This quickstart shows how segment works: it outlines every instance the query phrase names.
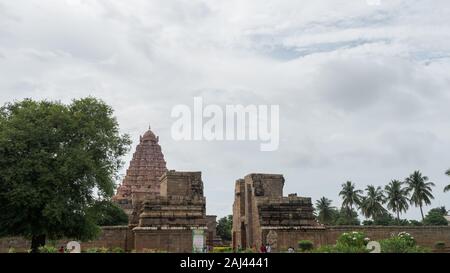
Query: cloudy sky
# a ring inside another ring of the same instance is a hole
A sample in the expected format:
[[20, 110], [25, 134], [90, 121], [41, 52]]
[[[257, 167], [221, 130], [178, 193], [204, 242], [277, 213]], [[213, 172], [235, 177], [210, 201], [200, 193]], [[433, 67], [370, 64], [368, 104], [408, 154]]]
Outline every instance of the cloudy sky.
[[[91, 95], [102, 99], [114, 107], [122, 130], [132, 136], [134, 144], [150, 124], [160, 140], [169, 168], [180, 170], [199, 170], [203, 172], [208, 213], [221, 216], [231, 213], [235, 180], [251, 172], [282, 173], [286, 177], [285, 194], [294, 192], [317, 199], [324, 195], [333, 200], [336, 206], [340, 205], [338, 194], [341, 184], [350, 179], [362, 189], [368, 184], [384, 185], [393, 179], [402, 179], [418, 168], [436, 184], [434, 206], [450, 205], [450, 193], [444, 194], [442, 190], [450, 181], [444, 173], [450, 166], [450, 6], [449, 0], [381, 0], [381, 5], [369, 5], [367, 0], [296, 1], [292, 0], [261, 1], [257, 0], [110, 1], [104, 0], [18, 0], [12, 1], [0, 0], [0, 103], [26, 98], [60, 100], [67, 103], [72, 99]], [[175, 119], [170, 116], [173, 106], [180, 104], [193, 105], [193, 96], [202, 96], [205, 104], [280, 104], [280, 146], [276, 152], [260, 152], [259, 142], [237, 141], [174, 141], [171, 136], [171, 127]], [[412, 207], [406, 217], [419, 218], [419, 210]]]

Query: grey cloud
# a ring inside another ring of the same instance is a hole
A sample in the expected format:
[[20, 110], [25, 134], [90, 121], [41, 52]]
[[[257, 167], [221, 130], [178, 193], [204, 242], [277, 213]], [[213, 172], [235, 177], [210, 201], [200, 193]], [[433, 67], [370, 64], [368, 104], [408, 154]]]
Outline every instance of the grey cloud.
[[[434, 6], [425, 1], [384, 1], [380, 7], [368, 7], [365, 1], [294, 1], [288, 0], [266, 1], [132, 1], [0, 1], [0, 85], [0, 103], [30, 97], [37, 99], [48, 98], [67, 102], [76, 97], [92, 95], [103, 99], [114, 107], [123, 132], [131, 133], [134, 142], [150, 123], [160, 139], [169, 168], [203, 171], [209, 213], [223, 215], [231, 212], [234, 181], [248, 173], [257, 171], [284, 173], [287, 179], [286, 192], [296, 192], [315, 199], [324, 195], [338, 201], [337, 193], [342, 182], [352, 178], [361, 188], [370, 183], [381, 185], [391, 179], [404, 177], [419, 167], [441, 187], [449, 181], [442, 172], [450, 166], [450, 141], [450, 112], [448, 107], [450, 82], [449, 42], [450, 22], [445, 14], [450, 8], [446, 1], [439, 1]], [[202, 96], [207, 104], [280, 104], [280, 150], [268, 153], [259, 152], [259, 142], [176, 142], [171, 137], [171, 108], [178, 104], [192, 105], [194, 96]], [[450, 205], [444, 195], [436, 192], [439, 204]], [[418, 217], [417, 211], [411, 210], [409, 217]]]

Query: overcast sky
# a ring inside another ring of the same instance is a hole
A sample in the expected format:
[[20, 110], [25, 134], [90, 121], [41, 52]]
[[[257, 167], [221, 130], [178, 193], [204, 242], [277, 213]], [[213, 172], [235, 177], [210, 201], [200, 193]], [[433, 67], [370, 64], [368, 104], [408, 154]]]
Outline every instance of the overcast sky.
[[[286, 177], [285, 194], [293, 192], [316, 199], [325, 196], [333, 200], [336, 207], [340, 205], [338, 194], [341, 184], [350, 179], [362, 190], [369, 184], [383, 186], [393, 179], [403, 179], [415, 170], [420, 170], [436, 184], [432, 207], [446, 205], [450, 210], [450, 193], [444, 194], [443, 188], [450, 180], [444, 173], [450, 166], [450, 3], [446, 0], [381, 0], [381, 6], [368, 5], [366, 0], [297, 1], [293, 0], [225, 0], [143, 1], [59, 0], [0, 0], [0, 103], [26, 98], [60, 100], [64, 102], [91, 95], [102, 99], [114, 107], [122, 131], [131, 134], [135, 146], [139, 137], [151, 124], [153, 131], [158, 134], [169, 169], [202, 171], [207, 201], [207, 213], [221, 216], [231, 213], [235, 180], [251, 172], [280, 173]], [[205, 104], [280, 104], [280, 146], [276, 152], [260, 152], [259, 142], [176, 141], [171, 138], [171, 126], [175, 120], [170, 116], [172, 107], [178, 104], [193, 105], [193, 96], [202, 96]], [[405, 217], [419, 218], [419, 209], [411, 208]]]

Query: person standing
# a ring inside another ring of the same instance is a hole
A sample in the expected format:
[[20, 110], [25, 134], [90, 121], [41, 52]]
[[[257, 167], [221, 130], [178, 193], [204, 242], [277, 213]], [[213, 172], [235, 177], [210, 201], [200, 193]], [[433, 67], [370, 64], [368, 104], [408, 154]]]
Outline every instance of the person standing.
[[264, 244], [262, 244], [260, 248], [260, 253], [266, 253], [267, 251], [267, 250]]

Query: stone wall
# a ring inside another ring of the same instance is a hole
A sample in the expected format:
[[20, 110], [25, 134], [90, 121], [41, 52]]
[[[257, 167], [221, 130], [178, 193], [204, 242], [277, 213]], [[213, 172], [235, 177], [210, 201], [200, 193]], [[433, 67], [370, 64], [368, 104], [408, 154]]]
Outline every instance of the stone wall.
[[95, 240], [87, 242], [83, 242], [81, 245], [82, 249], [85, 249], [95, 247], [104, 247], [112, 249], [112, 248], [119, 247], [127, 251], [131, 251], [134, 247], [134, 233], [130, 230], [128, 226], [114, 226], [112, 227], [102, 227], [102, 231], [99, 237]]
[[[381, 240], [403, 231], [410, 233], [414, 236], [418, 244], [425, 247], [433, 248], [435, 243], [439, 241], [445, 242], [446, 246], [450, 246], [450, 226], [401, 227], [395, 226], [332, 226], [325, 229], [315, 229], [309, 228], [297, 229], [262, 229], [262, 237], [266, 239], [268, 234], [271, 230], [276, 233], [277, 246], [273, 251], [283, 251], [290, 247], [297, 248], [298, 241], [303, 240], [309, 240], [313, 241], [315, 246], [328, 245], [334, 244], [339, 236], [345, 232], [358, 231], [363, 232], [372, 240]], [[134, 249], [134, 242], [137, 250], [152, 249], [165, 250], [171, 252], [190, 252], [192, 249], [192, 230], [160, 230], [153, 232], [149, 230], [145, 232], [145, 236], [141, 236], [138, 230], [134, 239], [133, 232], [126, 226], [119, 227], [102, 227], [102, 232], [100, 236], [97, 240], [82, 243], [82, 249], [94, 247], [106, 247], [111, 248], [118, 247], [130, 251]], [[30, 247], [30, 241], [24, 239], [19, 237], [0, 238], [0, 253], [8, 252], [8, 248], [12, 247], [17, 251], [27, 251]], [[64, 245], [70, 240], [60, 240], [56, 245]]]
[[410, 233], [416, 240], [419, 245], [433, 249], [436, 242], [441, 241], [445, 242], [446, 246], [450, 246], [450, 226], [437, 226], [415, 227], [389, 226], [332, 226], [322, 230], [318, 229], [310, 229], [306, 228], [300, 229], [263, 229], [263, 238], [267, 237], [268, 233], [272, 230], [276, 233], [277, 241], [277, 251], [283, 251], [291, 247], [297, 248], [298, 241], [303, 240], [309, 240], [313, 242], [316, 247], [323, 245], [331, 245], [335, 244], [337, 239], [342, 233], [356, 231], [365, 233], [370, 239], [376, 241], [388, 238], [393, 234], [397, 234], [404, 231]]
[[[126, 226], [111, 226], [113, 227], [103, 226], [99, 237], [95, 240], [81, 243], [82, 250], [95, 247], [106, 247], [111, 249], [114, 248], [119, 247], [127, 251], [131, 251], [134, 247], [134, 236], [132, 231]], [[7, 237], [0, 239], [0, 253], [8, 252], [9, 248], [14, 248], [18, 252], [25, 252], [29, 250], [32, 242], [21, 237]], [[56, 246], [65, 245], [72, 240], [66, 239], [62, 239], [54, 242]], [[48, 240], [47, 243], [51, 243]]]
[[136, 252], [144, 252], [149, 250], [153, 250], [169, 252], [184, 253], [188, 253], [192, 252], [193, 245], [192, 230], [188, 229], [177, 229], [155, 230], [150, 229], [146, 228], [134, 228], [135, 236], [135, 248]]

